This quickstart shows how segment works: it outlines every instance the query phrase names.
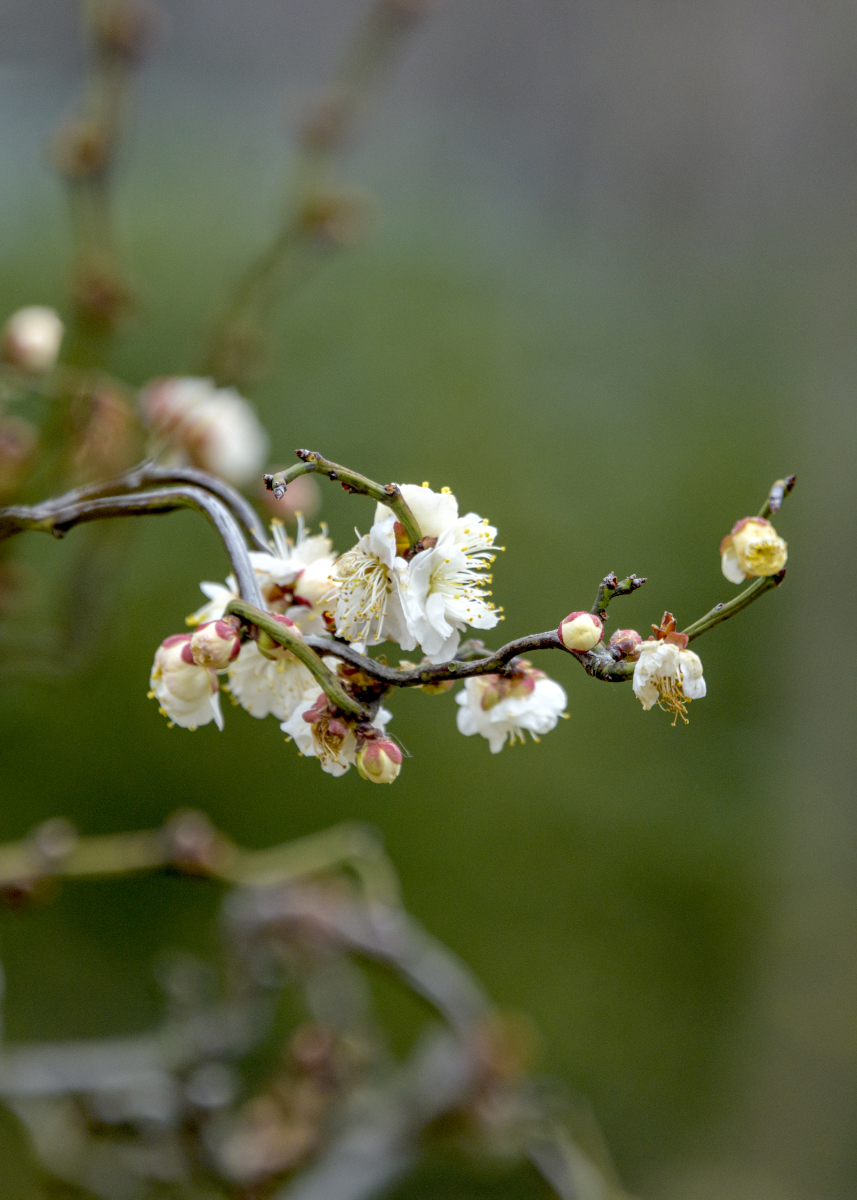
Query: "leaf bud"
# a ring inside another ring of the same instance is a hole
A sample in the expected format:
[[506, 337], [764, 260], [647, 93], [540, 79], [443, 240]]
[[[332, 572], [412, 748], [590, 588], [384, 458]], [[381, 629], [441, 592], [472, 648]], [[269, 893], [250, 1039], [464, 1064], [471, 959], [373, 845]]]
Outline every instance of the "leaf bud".
[[365, 780], [376, 783], [391, 783], [399, 776], [402, 760], [402, 753], [398, 746], [389, 739], [373, 739], [364, 742], [356, 756], [356, 764], [358, 772]]
[[630, 629], [616, 630], [609, 639], [608, 645], [618, 657], [631, 661], [636, 661], [640, 653], [640, 648], [643, 639], [637, 631]]
[[229, 665], [238, 655], [241, 644], [240, 639], [234, 627], [225, 621], [215, 620], [198, 626], [192, 635], [190, 644], [193, 660], [198, 665], [218, 671], [226, 670]]
[[30, 373], [39, 374], [50, 370], [57, 360], [64, 333], [64, 325], [56, 312], [51, 308], [44, 306], [28, 306], [17, 311], [6, 321], [2, 333], [2, 358], [9, 365]]
[[569, 614], [560, 624], [558, 628], [558, 635], [565, 649], [574, 653], [584, 653], [594, 648], [602, 638], [603, 630], [603, 623], [599, 617], [587, 612], [576, 611]]

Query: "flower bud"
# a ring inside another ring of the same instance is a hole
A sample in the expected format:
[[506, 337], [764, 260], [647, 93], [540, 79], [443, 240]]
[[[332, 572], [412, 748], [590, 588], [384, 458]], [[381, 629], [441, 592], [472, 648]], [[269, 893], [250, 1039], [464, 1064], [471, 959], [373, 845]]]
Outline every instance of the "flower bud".
[[641, 644], [643, 639], [637, 631], [629, 629], [615, 631], [610, 637], [608, 645], [612, 650], [622, 658], [634, 662], [639, 657]]
[[569, 614], [560, 624], [558, 628], [558, 635], [563, 645], [568, 651], [578, 653], [586, 652], [594, 648], [602, 638], [603, 630], [603, 624], [599, 617], [583, 611], [577, 611]]
[[36, 374], [45, 372], [54, 366], [58, 356], [64, 333], [64, 326], [58, 315], [53, 309], [43, 306], [29, 306], [16, 311], [5, 323], [2, 333], [2, 357], [5, 362], [24, 371]]
[[[290, 650], [275, 640], [267, 631], [260, 629], [257, 645], [260, 652], [264, 657], [273, 661], [281, 660], [291, 654]], [[300, 639], [301, 635], [299, 630], [292, 620], [280, 614], [269, 613], [268, 617], [289, 628], [294, 635]]]
[[216, 620], [198, 626], [191, 637], [191, 651], [194, 662], [198, 665], [218, 671], [226, 670], [239, 653], [241, 644], [240, 639], [234, 627], [225, 621]]
[[365, 780], [376, 783], [391, 783], [399, 776], [402, 760], [402, 752], [395, 743], [387, 739], [372, 739], [365, 742], [358, 751], [356, 757], [356, 764], [358, 772]]
[[194, 660], [191, 644], [192, 635], [186, 633], [171, 636], [163, 641], [156, 652], [150, 678], [150, 697], [157, 699], [164, 714], [173, 722], [183, 727], [193, 729], [213, 721], [222, 729], [222, 724], [217, 677], [212, 670], [199, 665]]
[[723, 539], [720, 549], [723, 575], [731, 582], [740, 583], [749, 577], [770, 576], [782, 571], [787, 559], [787, 545], [767, 519], [759, 517], [746, 517], [737, 522], [730, 533]]

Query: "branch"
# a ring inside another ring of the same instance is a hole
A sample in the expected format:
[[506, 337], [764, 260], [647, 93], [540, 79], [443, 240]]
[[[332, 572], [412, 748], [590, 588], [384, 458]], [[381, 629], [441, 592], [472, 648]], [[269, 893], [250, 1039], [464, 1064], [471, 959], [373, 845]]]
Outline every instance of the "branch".
[[273, 492], [275, 499], [282, 499], [286, 492], [288, 484], [303, 474], [315, 472], [325, 475], [333, 481], [338, 481], [346, 491], [368, 496], [385, 505], [394, 513], [403, 527], [412, 551], [416, 552], [420, 547], [421, 533], [412, 512], [402, 496], [398, 484], [381, 485], [358, 473], [324, 458], [317, 453], [302, 448], [295, 452], [302, 462], [274, 475], [264, 475], [264, 481], [267, 489]]
[[761, 518], [768, 519], [780, 509], [784, 500], [791, 492], [796, 482], [796, 475], [792, 474], [782, 479], [775, 481], [770, 490], [768, 497], [759, 514]]
[[777, 588], [785, 580], [786, 570], [784, 569], [774, 575], [758, 578], [734, 599], [728, 603], [716, 605], [712, 610], [683, 631], [690, 642], [718, 624], [736, 615], [767, 592]]
[[306, 666], [330, 700], [341, 712], [360, 721], [371, 721], [371, 712], [345, 691], [337, 676], [328, 668], [303, 637], [292, 631], [291, 627], [283, 624], [260, 606], [254, 606], [239, 600], [231, 600], [226, 607], [226, 614], [234, 614], [247, 624], [263, 630], [275, 641], [289, 650]]
[[607, 620], [607, 608], [613, 598], [630, 594], [641, 586], [647, 581], [645, 577], [639, 578], [634, 574], [619, 582], [615, 573], [611, 572], [600, 584], [597, 591], [596, 601], [590, 611], [592, 615], [597, 616], [603, 621]]
[[0, 510], [0, 541], [26, 530], [47, 532], [60, 539], [75, 525], [112, 517], [157, 515], [191, 507], [206, 516], [220, 536], [226, 550], [242, 596], [262, 608], [263, 601], [241, 529], [230, 511], [209, 491], [199, 487], [189, 486], [159, 489], [125, 496], [109, 496], [78, 500], [63, 496], [32, 506], [13, 506]]

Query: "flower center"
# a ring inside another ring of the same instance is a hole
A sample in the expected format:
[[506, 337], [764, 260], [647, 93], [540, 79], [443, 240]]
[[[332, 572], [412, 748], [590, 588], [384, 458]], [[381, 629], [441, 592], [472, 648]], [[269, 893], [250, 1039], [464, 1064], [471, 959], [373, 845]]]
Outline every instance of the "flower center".
[[337, 633], [348, 640], [374, 642], [379, 641], [391, 586], [388, 569], [378, 558], [355, 546], [340, 558], [334, 568], [332, 576], [340, 585], [337, 601]]

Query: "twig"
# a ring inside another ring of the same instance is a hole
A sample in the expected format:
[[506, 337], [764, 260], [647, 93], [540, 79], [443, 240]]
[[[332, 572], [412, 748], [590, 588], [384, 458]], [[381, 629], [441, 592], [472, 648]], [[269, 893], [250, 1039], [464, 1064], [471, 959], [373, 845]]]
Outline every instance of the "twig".
[[614, 597], [628, 595], [646, 583], [646, 578], [639, 578], [634, 574], [619, 582], [615, 573], [611, 572], [599, 585], [595, 602], [590, 612], [603, 621], [607, 621], [607, 608]]
[[381, 485], [360, 474], [327, 459], [315, 452], [300, 448], [294, 452], [303, 461], [274, 475], [264, 475], [265, 486], [273, 493], [276, 500], [282, 499], [286, 492], [288, 484], [303, 474], [315, 472], [325, 475], [333, 481], [338, 481], [346, 491], [367, 496], [389, 507], [402, 525], [412, 550], [417, 550], [422, 536], [416, 521], [397, 484]]
[[716, 605], [713, 609], [682, 632], [692, 641], [720, 623], [736, 615], [767, 592], [776, 588], [784, 581], [787, 572], [783, 569], [775, 575], [758, 578], [732, 601]]
[[239, 600], [231, 600], [226, 607], [226, 613], [236, 615], [248, 624], [266, 632], [277, 642], [293, 653], [310, 671], [333, 704], [343, 713], [360, 721], [371, 721], [371, 713], [366, 707], [345, 691], [336, 675], [328, 668], [300, 634], [292, 632], [291, 628], [279, 621], [261, 605], [254, 606]]
[[780, 509], [785, 499], [791, 492], [796, 482], [796, 475], [792, 474], [782, 479], [777, 480], [772, 486], [767, 499], [759, 514], [761, 518], [768, 519]]
[[219, 535], [229, 558], [241, 595], [262, 609], [264, 604], [240, 527], [230, 511], [210, 491], [193, 486], [160, 489], [124, 496], [108, 496], [67, 502], [65, 495], [33, 506], [12, 506], [0, 510], [0, 541], [26, 530], [47, 532], [60, 539], [75, 525], [112, 517], [157, 515], [187, 508], [196, 509], [209, 519]]

